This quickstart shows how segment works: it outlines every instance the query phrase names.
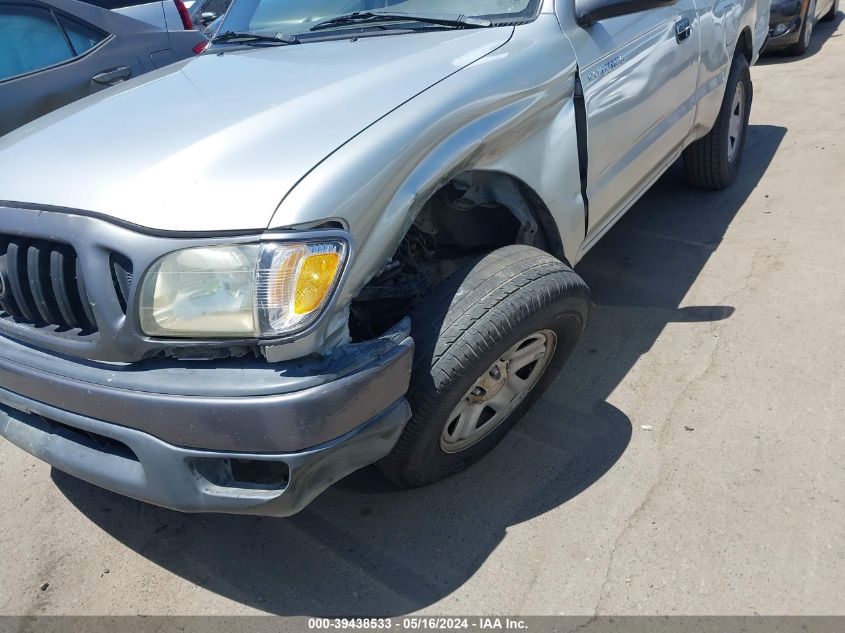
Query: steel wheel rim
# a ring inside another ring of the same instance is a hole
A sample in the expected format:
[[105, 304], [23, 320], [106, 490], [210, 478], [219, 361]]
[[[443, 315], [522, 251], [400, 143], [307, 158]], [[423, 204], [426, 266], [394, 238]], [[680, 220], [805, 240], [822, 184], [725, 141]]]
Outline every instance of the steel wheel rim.
[[538, 383], [547, 368], [556, 348], [557, 336], [553, 331], [544, 329], [525, 337], [512, 346], [475, 381], [451, 412], [441, 432], [440, 447], [445, 453], [457, 453], [477, 443], [501, 425]]
[[744, 84], [740, 81], [736, 87], [732, 102], [730, 113], [728, 136], [728, 158], [729, 162], [733, 162], [738, 154], [742, 136], [745, 111]]

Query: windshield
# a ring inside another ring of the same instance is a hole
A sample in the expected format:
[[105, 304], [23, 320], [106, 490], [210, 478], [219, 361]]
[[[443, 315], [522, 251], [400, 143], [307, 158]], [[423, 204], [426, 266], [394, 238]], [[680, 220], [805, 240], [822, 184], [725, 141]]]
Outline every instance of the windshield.
[[[531, 19], [535, 16], [540, 0], [235, 0], [217, 32], [266, 33], [308, 37], [334, 35], [339, 31], [374, 29], [381, 31], [395, 26], [381, 22], [377, 25], [353, 24], [342, 24], [310, 33], [311, 27], [336, 17], [357, 12], [371, 12], [410, 14], [417, 16], [460, 16], [485, 18], [497, 22]], [[417, 23], [413, 26], [432, 28], [432, 24], [422, 25]], [[405, 28], [407, 24], [396, 23], [395, 28]]]

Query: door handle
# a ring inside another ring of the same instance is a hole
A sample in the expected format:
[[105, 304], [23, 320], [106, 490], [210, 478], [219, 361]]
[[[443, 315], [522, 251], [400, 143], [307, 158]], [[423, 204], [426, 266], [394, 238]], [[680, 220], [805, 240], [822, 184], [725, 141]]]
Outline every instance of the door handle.
[[96, 75], [91, 79], [95, 82], [104, 85], [113, 85], [130, 78], [132, 74], [131, 68], [124, 66], [105, 71]]
[[687, 39], [691, 34], [691, 24], [689, 18], [683, 18], [675, 23], [675, 33], [677, 42], [680, 43]]

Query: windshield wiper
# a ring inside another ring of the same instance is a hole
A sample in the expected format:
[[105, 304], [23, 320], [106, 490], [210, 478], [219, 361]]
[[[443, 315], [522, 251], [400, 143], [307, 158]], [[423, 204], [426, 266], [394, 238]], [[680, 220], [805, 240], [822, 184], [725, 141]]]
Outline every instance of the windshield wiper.
[[420, 14], [373, 12], [357, 12], [337, 16], [318, 23], [310, 28], [311, 32], [328, 29], [340, 26], [397, 21], [413, 21], [457, 28], [482, 28], [492, 26], [492, 22], [487, 19], [455, 15]]
[[227, 43], [267, 43], [277, 45], [282, 45], [301, 44], [300, 40], [294, 36], [281, 33], [272, 36], [253, 33], [243, 32], [227, 31], [215, 37], [211, 40], [212, 44]]

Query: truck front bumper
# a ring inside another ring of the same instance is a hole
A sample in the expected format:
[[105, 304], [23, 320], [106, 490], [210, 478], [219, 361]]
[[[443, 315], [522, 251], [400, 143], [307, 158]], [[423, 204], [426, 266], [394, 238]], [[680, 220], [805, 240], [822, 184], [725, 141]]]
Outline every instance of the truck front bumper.
[[0, 337], [0, 436], [53, 466], [86, 481], [127, 496], [180, 511], [242, 513], [281, 516], [293, 515], [338, 479], [385, 456], [392, 449], [411, 414], [406, 398], [414, 345], [405, 322], [376, 341], [348, 346], [331, 360], [276, 364], [249, 361], [161, 362], [144, 367], [86, 363], [57, 357]]

